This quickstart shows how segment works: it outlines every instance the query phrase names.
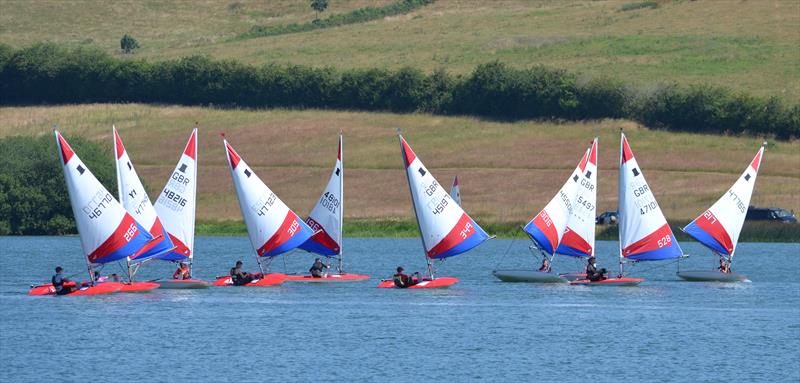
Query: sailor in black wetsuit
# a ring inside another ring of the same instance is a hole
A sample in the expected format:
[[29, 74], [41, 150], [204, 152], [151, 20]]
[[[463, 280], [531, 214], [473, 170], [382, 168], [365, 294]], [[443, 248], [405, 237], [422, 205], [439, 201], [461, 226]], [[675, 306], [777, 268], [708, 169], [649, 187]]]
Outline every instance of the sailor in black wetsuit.
[[593, 282], [608, 279], [605, 275], [608, 271], [604, 268], [598, 270], [596, 266], [596, 259], [593, 255], [588, 258], [588, 262], [586, 268], [587, 279]]
[[66, 295], [74, 290], [74, 286], [64, 286], [64, 284], [70, 282], [68, 278], [62, 275], [63, 269], [59, 266], [55, 268], [56, 274], [50, 279], [55, 289], [57, 295]]
[[309, 270], [310, 273], [313, 278], [320, 278], [324, 277], [324, 275], [323, 270], [326, 268], [330, 268], [331, 267], [322, 263], [320, 258], [316, 258], [314, 263], [310, 269]]
[[393, 277], [393, 281], [396, 287], [401, 288], [406, 288], [418, 284], [421, 280], [418, 272], [414, 273], [416, 278], [410, 276], [403, 273], [405, 269], [401, 266], [396, 268], [396, 272]]
[[255, 275], [245, 272], [241, 270], [243, 264], [242, 261], [237, 261], [234, 268], [231, 269], [230, 273], [232, 282], [234, 286], [240, 286], [245, 285], [253, 281], [256, 277]]

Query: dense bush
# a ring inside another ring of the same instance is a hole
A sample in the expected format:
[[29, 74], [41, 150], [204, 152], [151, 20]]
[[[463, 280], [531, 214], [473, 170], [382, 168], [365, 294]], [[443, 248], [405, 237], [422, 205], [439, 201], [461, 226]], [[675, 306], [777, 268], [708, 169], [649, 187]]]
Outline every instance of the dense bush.
[[282, 25], [266, 26], [253, 26], [251, 30], [239, 36], [241, 38], [250, 38], [270, 36], [302, 32], [351, 24], [361, 23], [384, 18], [390, 16], [408, 13], [420, 7], [434, 2], [436, 0], [403, 0], [381, 7], [363, 7], [347, 13], [333, 15], [324, 19], [319, 19], [317, 13], [317, 18], [313, 22], [300, 24], [294, 23]]
[[[3, 153], [4, 166], [0, 167], [0, 235], [31, 235], [76, 233], [76, 229], [63, 175], [62, 167], [53, 136], [49, 134], [38, 137], [13, 136], [0, 139], [0, 153]], [[110, 151], [79, 137], [68, 138], [72, 147], [99, 180], [111, 191], [116, 190], [115, 172]]]
[[630, 118], [650, 127], [694, 132], [748, 134], [786, 139], [800, 137], [800, 106], [787, 107], [779, 98], [759, 98], [722, 88], [703, 85], [685, 86], [666, 84], [648, 91], [634, 91], [618, 80], [603, 78], [580, 82], [573, 73], [539, 66], [520, 70], [498, 62], [479, 65], [470, 75], [454, 76], [440, 69], [428, 74], [412, 68], [340, 70], [289, 65], [268, 64], [258, 67], [245, 65], [234, 61], [216, 61], [200, 56], [151, 63], [139, 60], [115, 59], [100, 51], [83, 49], [69, 50], [50, 44], [40, 44], [16, 51], [0, 44], [0, 104], [19, 104], [111, 102], [129, 102], [256, 107], [325, 108], [404, 112], [421, 111], [442, 114], [465, 114], [501, 119], [561, 119]]

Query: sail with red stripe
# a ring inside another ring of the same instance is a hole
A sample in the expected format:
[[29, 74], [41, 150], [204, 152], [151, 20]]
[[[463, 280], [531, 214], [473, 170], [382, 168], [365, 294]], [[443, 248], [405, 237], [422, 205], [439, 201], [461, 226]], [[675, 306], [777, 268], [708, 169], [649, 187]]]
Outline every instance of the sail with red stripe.
[[582, 160], [578, 167], [580, 172], [576, 195], [572, 204], [572, 211], [568, 218], [566, 228], [557, 249], [556, 253], [569, 256], [584, 257], [593, 255], [595, 243], [595, 226], [598, 167], [597, 168], [598, 145], [598, 139], [594, 138], [585, 161]]
[[343, 211], [343, 184], [342, 137], [340, 133], [337, 159], [329, 180], [321, 196], [306, 221], [309, 227], [317, 231], [310, 239], [299, 247], [304, 250], [326, 256], [336, 256], [341, 254]]
[[436, 180], [415, 154], [403, 137], [398, 134], [412, 200], [423, 243], [427, 256], [432, 259], [441, 259], [463, 253], [481, 244], [489, 238], [488, 234], [455, 202], [445, 189]]
[[133, 262], [139, 262], [152, 257], [169, 252], [173, 247], [170, 237], [164, 228], [141, 182], [116, 128], [112, 127], [114, 139], [115, 157], [119, 200], [131, 216], [151, 233], [156, 238], [146, 246], [138, 253], [128, 258]]
[[292, 250], [300, 246], [313, 235], [314, 231], [278, 198], [251, 169], [226, 140], [223, 140], [231, 173], [239, 202], [251, 243], [258, 256], [263, 257], [272, 257]]
[[707, 210], [683, 229], [685, 232], [716, 253], [732, 256], [735, 251], [751, 198], [765, 147], [762, 146], [746, 169], [727, 192]]
[[457, 176], [455, 176], [451, 187], [450, 194], [451, 198], [460, 206], [461, 206], [461, 199], [459, 183]]
[[682, 256], [682, 251], [657, 202], [635, 158], [624, 133], [621, 133], [619, 180], [619, 204], [618, 208], [619, 224], [620, 256], [629, 259], [643, 261], [677, 258]]
[[195, 228], [197, 174], [197, 127], [192, 132], [177, 164], [160, 194], [155, 204], [155, 209], [172, 241], [174, 248], [170, 252], [157, 256], [158, 259], [173, 261], [181, 261], [193, 258], [193, 252]]
[[137, 254], [153, 240], [153, 236], [132, 217], [125, 209], [98, 180], [74, 152], [65, 139], [58, 131], [54, 131], [57, 146], [63, 166], [64, 175], [72, 208], [84, 253], [89, 263], [95, 265], [116, 261]]
[[578, 165], [558, 192], [538, 214], [530, 221], [525, 225], [524, 230], [536, 244], [539, 249], [551, 255], [555, 253], [559, 246], [566, 231], [568, 221], [572, 213], [574, 201], [579, 185], [583, 175], [582, 169], [586, 167], [590, 150], [587, 148]]

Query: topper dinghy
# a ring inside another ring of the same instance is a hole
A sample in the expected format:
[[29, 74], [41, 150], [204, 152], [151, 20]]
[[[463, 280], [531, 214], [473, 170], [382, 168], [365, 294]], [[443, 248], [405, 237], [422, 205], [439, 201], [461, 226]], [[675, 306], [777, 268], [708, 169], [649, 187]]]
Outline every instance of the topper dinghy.
[[[280, 284], [286, 279], [286, 275], [278, 273], [267, 273], [269, 264], [274, 257], [289, 251], [293, 250], [308, 240], [315, 232], [278, 198], [251, 169], [222, 135], [232, 178], [241, 210], [252, 246], [261, 272], [253, 281], [249, 282], [244, 286], [266, 286]], [[230, 275], [218, 278], [213, 284], [217, 286], [232, 286], [233, 282]], [[268, 260], [262, 263], [261, 258]]]
[[556, 254], [560, 254], [573, 257], [586, 257], [593, 254], [594, 242], [594, 215], [596, 200], [597, 156], [597, 138], [595, 138], [580, 160], [578, 165], [559, 191], [551, 200], [523, 229], [533, 242], [532, 248], [538, 250], [547, 262], [547, 270], [495, 270], [492, 275], [505, 282], [562, 283], [579, 278], [579, 274], [554, 274], [551, 269], [552, 262]]
[[624, 265], [627, 260], [636, 262], [674, 259], [684, 256], [681, 249], [638, 165], [625, 135], [621, 132], [618, 208], [619, 216], [619, 273], [617, 277], [596, 281], [585, 279], [577, 280], [569, 283], [579, 285], [616, 286], [629, 286], [641, 283], [643, 278], [624, 277]]
[[720, 258], [720, 267], [716, 270], [700, 270], [678, 271], [677, 275], [681, 278], [688, 281], [731, 282], [746, 281], [745, 275], [729, 271], [754, 188], [766, 144], [766, 141], [759, 150], [749, 165], [730, 189], [716, 202], [712, 206], [683, 229], [683, 231], [695, 239]]
[[[146, 249], [154, 239], [152, 235], [138, 223], [98, 180], [74, 152], [59, 131], [53, 130], [60, 158], [63, 164], [63, 170], [71, 205], [80, 237], [89, 275], [88, 286], [66, 295], [84, 295], [105, 294], [118, 291], [124, 288], [123, 284], [113, 282], [95, 283], [93, 267], [135, 256]], [[55, 294], [55, 289], [36, 287], [28, 293], [34, 295], [44, 295]], [[136, 284], [128, 284], [128, 290], [136, 289]]]
[[[155, 209], [163, 224], [164, 228], [175, 247], [169, 252], [156, 256], [160, 260], [176, 262], [187, 262], [190, 276], [193, 272], [195, 224], [196, 205], [198, 137], [198, 129], [194, 128], [176, 166], [159, 196], [155, 204]], [[162, 289], [195, 289], [208, 288], [211, 284], [205, 280], [193, 279], [162, 279], [156, 280]]]
[[363, 281], [369, 279], [368, 275], [345, 273], [342, 248], [343, 240], [343, 175], [343, 137], [340, 131], [337, 159], [328, 183], [318, 202], [309, 215], [306, 222], [310, 228], [317, 232], [298, 248], [327, 257], [328, 259], [338, 258], [337, 273], [323, 273], [321, 277], [315, 277], [311, 275], [288, 275], [286, 280], [304, 282], [344, 282]]
[[[428, 274], [427, 278], [406, 288], [436, 288], [450, 286], [457, 283], [458, 279], [450, 277], [435, 277], [432, 260], [440, 260], [463, 253], [481, 244], [490, 237], [452, 198], [425, 167], [399, 132], [398, 136], [410, 191], [412, 204], [420, 233], [421, 242], [426, 255]], [[377, 287], [382, 288], [396, 288], [394, 280], [384, 280]]]

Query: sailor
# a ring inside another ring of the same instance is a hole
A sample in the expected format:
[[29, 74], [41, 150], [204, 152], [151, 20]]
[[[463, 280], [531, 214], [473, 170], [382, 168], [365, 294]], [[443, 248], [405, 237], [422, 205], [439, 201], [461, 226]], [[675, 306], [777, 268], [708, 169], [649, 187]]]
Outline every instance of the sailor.
[[539, 269], [540, 272], [549, 272], [550, 266], [549, 261], [547, 257], [543, 257], [542, 263]]
[[421, 280], [418, 272], [414, 273], [415, 277], [412, 277], [403, 273], [405, 269], [401, 266], [398, 266], [395, 273], [393, 277], [393, 281], [396, 287], [401, 288], [406, 288], [418, 284]]
[[52, 285], [54, 286], [57, 295], [64, 295], [68, 294], [74, 290], [74, 286], [65, 286], [63, 285], [71, 281], [67, 277], [63, 276], [62, 271], [63, 273], [63, 268], [58, 265], [55, 269], [56, 274], [51, 278]]
[[607, 279], [605, 275], [608, 271], [604, 268], [597, 270], [596, 259], [594, 256], [590, 256], [587, 261], [586, 272], [587, 276], [586, 278], [593, 282], [595, 281], [599, 281]]
[[191, 273], [189, 268], [187, 264], [185, 263], [180, 263], [178, 268], [173, 274], [173, 279], [182, 280], [186, 280], [191, 279]]
[[95, 270], [94, 275], [94, 282], [96, 283], [100, 283], [105, 282], [109, 279], [108, 276], [101, 276], [99, 272]]
[[325, 268], [329, 268], [331, 267], [322, 263], [320, 258], [316, 258], [315, 261], [312, 266], [309, 270], [313, 278], [322, 278], [326, 275], [322, 272]]
[[240, 286], [245, 285], [251, 282], [258, 277], [257, 275], [244, 272], [241, 268], [243, 264], [242, 261], [237, 261], [234, 268], [231, 269], [230, 273], [232, 282], [234, 286]]
[[720, 255], [719, 260], [719, 269], [721, 273], [730, 273], [730, 268], [724, 257], [725, 256]]

